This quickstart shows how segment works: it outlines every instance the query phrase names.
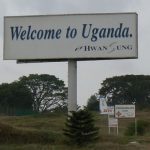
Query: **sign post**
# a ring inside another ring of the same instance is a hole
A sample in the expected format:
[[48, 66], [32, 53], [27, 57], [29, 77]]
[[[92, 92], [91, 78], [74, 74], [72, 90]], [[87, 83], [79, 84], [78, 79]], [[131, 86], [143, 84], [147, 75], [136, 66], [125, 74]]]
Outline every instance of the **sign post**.
[[108, 121], [109, 133], [110, 135], [110, 128], [116, 128], [117, 130], [117, 136], [118, 134], [118, 119], [116, 118], [113, 117], [115, 116], [111, 117], [108, 115]]
[[69, 60], [68, 63], [68, 113], [71, 111], [76, 111], [77, 109], [77, 62], [74, 60]]
[[135, 136], [137, 136], [137, 119], [135, 117]]
[[135, 137], [137, 134], [137, 121], [135, 117], [135, 105], [115, 105], [115, 118], [119, 119], [120, 117], [120, 119], [123, 118], [134, 118], [135, 120]]

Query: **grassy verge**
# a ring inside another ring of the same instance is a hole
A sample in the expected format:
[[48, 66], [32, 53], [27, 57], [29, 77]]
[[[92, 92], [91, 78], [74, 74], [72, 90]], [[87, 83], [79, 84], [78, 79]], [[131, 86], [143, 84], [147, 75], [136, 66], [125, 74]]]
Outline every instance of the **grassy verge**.
[[[108, 149], [115, 150], [149, 150], [150, 144], [150, 133], [146, 133], [146, 135], [142, 136], [135, 137], [135, 136], [130, 137], [128, 136], [124, 136], [124, 132], [128, 125], [130, 123], [135, 120], [126, 120], [128, 119], [119, 120], [119, 134], [118, 136], [113, 133], [110, 135], [108, 135], [107, 116], [102, 116], [97, 113], [93, 113], [96, 121], [96, 126], [100, 127], [100, 136], [99, 140], [95, 143], [91, 143], [83, 147], [77, 147], [74, 145], [70, 145], [63, 141], [67, 141], [63, 135], [62, 130], [64, 126], [66, 115], [62, 114], [56, 114], [50, 113], [48, 114], [42, 114], [29, 116], [15, 117], [4, 116], [0, 116], [0, 150], [77, 150], [75, 149], [82, 150], [110, 150]], [[149, 112], [138, 112], [137, 116], [140, 120], [141, 118], [145, 120], [150, 121]], [[133, 140], [133, 143], [129, 143], [132, 142]]]
[[42, 131], [35, 129], [30, 130], [24, 129], [25, 130], [17, 128], [16, 128], [9, 125], [0, 123], [0, 143], [3, 144], [1, 143], [5, 144], [3, 143], [10, 144], [12, 143], [17, 144], [21, 144], [38, 143], [45, 144], [50, 143], [54, 143], [52, 144], [56, 143], [56, 141], [58, 142], [62, 135], [61, 134], [48, 131], [49, 132], [43, 131]]
[[73, 146], [61, 145], [45, 145], [35, 144], [19, 145], [0, 145], [0, 150], [78, 150], [76, 149], [81, 150], [110, 150], [108, 149], [115, 150], [149, 150], [149, 145], [133, 144], [123, 145], [108, 143], [101, 143], [103, 144], [88, 145], [90, 146], [80, 147]]

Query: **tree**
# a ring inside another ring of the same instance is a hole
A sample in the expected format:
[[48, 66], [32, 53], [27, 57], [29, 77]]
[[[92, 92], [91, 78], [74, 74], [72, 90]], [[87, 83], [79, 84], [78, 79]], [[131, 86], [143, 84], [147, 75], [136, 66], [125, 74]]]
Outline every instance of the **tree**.
[[97, 96], [93, 95], [88, 99], [87, 105], [87, 109], [93, 111], [99, 111], [99, 102], [96, 97]]
[[138, 75], [128, 75], [124, 76], [118, 76], [110, 78], [108, 78], [102, 82], [102, 87], [99, 91], [99, 93], [108, 97], [108, 103], [111, 104], [132, 104], [136, 103], [136, 106], [139, 108], [149, 107], [150, 105], [150, 76]]
[[33, 110], [37, 112], [42, 111], [44, 111], [56, 109], [56, 107], [61, 107], [61, 108], [66, 106], [67, 93], [67, 89], [65, 86], [64, 81], [60, 80], [54, 76], [53, 75], [41, 74], [42, 75], [34, 74], [30, 74], [28, 77], [24, 76], [19, 79], [30, 91], [33, 99]]
[[16, 115], [17, 112], [22, 112], [26, 111], [27, 112], [31, 112], [32, 110], [32, 103], [33, 101], [30, 92], [25, 86], [18, 82], [14, 82], [10, 84], [5, 83], [0, 85], [0, 111], [3, 113], [10, 115]]
[[91, 113], [86, 110], [88, 109], [81, 110], [81, 109], [77, 111], [78, 112], [72, 111], [71, 113], [68, 117], [66, 123], [66, 128], [64, 130], [64, 135], [68, 137], [72, 143], [79, 145], [83, 145], [87, 143], [95, 141], [98, 137], [98, 128], [94, 126], [94, 121], [93, 117]]

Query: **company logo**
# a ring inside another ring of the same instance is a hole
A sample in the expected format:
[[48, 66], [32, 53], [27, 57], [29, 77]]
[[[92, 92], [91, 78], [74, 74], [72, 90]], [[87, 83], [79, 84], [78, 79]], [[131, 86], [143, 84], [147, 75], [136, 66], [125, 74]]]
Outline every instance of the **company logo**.
[[75, 49], [76, 52], [82, 52], [80, 51], [85, 52], [95, 52], [99, 51], [100, 52], [104, 51], [109, 53], [113, 53], [115, 51], [129, 51], [133, 50], [133, 46], [129, 44], [119, 44], [116, 42], [114, 42], [108, 45], [85, 45], [77, 47]]

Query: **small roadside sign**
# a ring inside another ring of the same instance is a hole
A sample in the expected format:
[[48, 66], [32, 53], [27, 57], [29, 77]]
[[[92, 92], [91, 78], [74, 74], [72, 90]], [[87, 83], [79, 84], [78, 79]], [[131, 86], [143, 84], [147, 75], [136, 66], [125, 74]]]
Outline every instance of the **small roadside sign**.
[[108, 121], [108, 126], [111, 127], [118, 127], [118, 119], [116, 118], [109, 118]]
[[135, 118], [135, 105], [115, 105], [115, 118]]

